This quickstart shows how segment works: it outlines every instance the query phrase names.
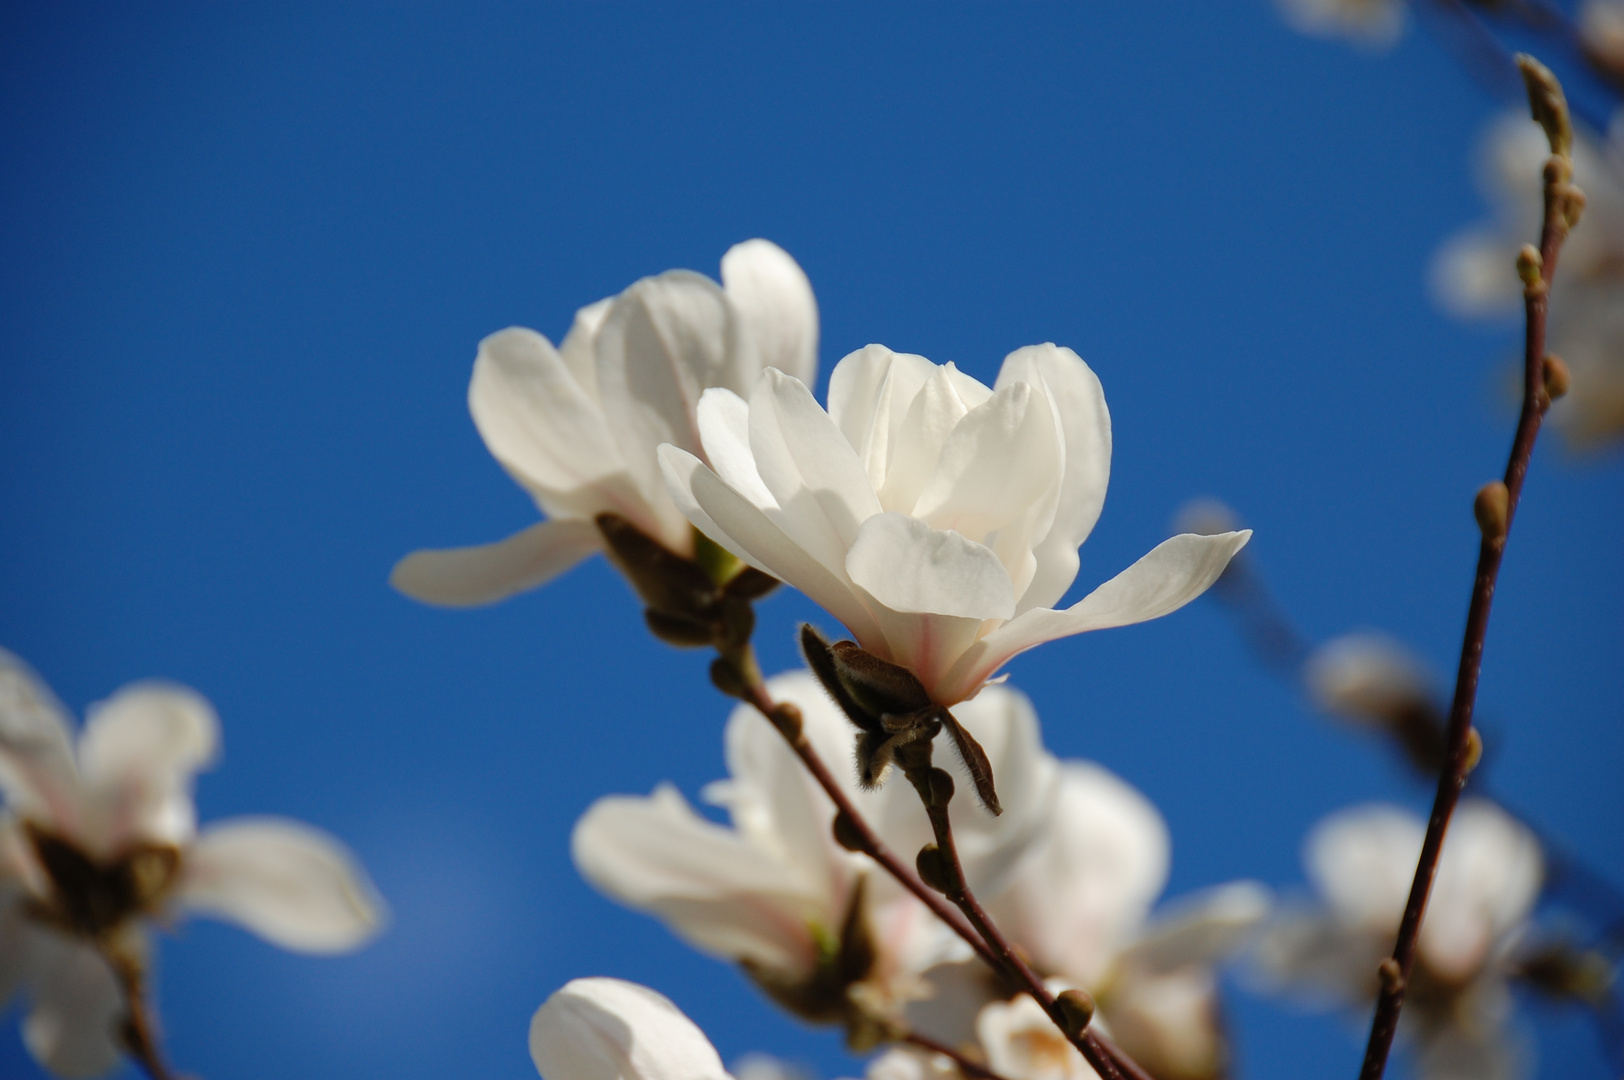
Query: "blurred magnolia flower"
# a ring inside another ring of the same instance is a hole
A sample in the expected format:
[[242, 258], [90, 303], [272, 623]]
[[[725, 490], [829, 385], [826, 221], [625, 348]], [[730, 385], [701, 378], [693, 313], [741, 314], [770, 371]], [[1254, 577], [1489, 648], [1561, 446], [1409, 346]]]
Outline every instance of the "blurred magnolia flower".
[[1304, 665], [1303, 678], [1311, 700], [1320, 710], [1356, 724], [1390, 734], [1417, 770], [1432, 777], [1442, 764], [1445, 752], [1445, 720], [1429, 673], [1421, 661], [1402, 643], [1384, 634], [1364, 630], [1336, 638], [1315, 649]]
[[[1415, 1043], [1421, 1074], [1429, 1080], [1493, 1080], [1521, 1076], [1522, 1055], [1508, 1024], [1511, 1003], [1506, 984], [1512, 965], [1512, 948], [1522, 933], [1542, 883], [1542, 855], [1532, 833], [1489, 802], [1465, 799], [1450, 824], [1419, 937], [1416, 964], [1407, 985], [1403, 1030]], [[1280, 989], [1311, 1001], [1358, 1008], [1375, 999], [1378, 989], [1377, 965], [1391, 952], [1426, 830], [1422, 818], [1398, 807], [1374, 804], [1344, 810], [1319, 823], [1309, 837], [1304, 860], [1321, 904], [1284, 912], [1263, 934], [1256, 957], [1262, 977]]]
[[660, 447], [671, 494], [697, 528], [747, 564], [796, 586], [844, 623], [864, 650], [914, 673], [934, 703], [950, 706], [972, 695], [1015, 654], [1058, 637], [1157, 618], [1179, 608], [1210, 585], [1250, 533], [1174, 537], [1070, 608], [1053, 610], [1078, 573], [1078, 550], [1102, 509], [1109, 471], [1110, 423], [1099, 381], [1076, 353], [1050, 344], [1020, 349], [1006, 359], [994, 390], [946, 365], [872, 345], [846, 356], [832, 374], [826, 413], [801, 381], [778, 370], [763, 371], [746, 399], [729, 389], [708, 390], [698, 405], [698, 426], [708, 463], [684, 446]]
[[532, 1060], [544, 1080], [731, 1080], [716, 1051], [703, 1032], [666, 997], [646, 987], [615, 978], [596, 977], [573, 980], [552, 995], [533, 1015], [528, 1038]]
[[1407, 20], [1407, 7], [1403, 0], [1276, 0], [1279, 10], [1288, 23], [1299, 32], [1322, 38], [1341, 37], [1367, 48], [1380, 49], [1393, 45], [1403, 33]]
[[[1139, 1063], [1164, 1080], [1192, 1080], [1222, 1076], [1228, 1053], [1219, 1021], [1214, 965], [1243, 946], [1269, 909], [1270, 897], [1260, 885], [1241, 881], [1186, 896], [1155, 917], [1149, 910], [1166, 883], [1170, 848], [1166, 827], [1155, 807], [1135, 789], [1097, 764], [1065, 761], [1058, 801], [1048, 830], [1018, 866], [1010, 887], [990, 905], [999, 926], [1027, 951], [1038, 971], [1090, 992], [1098, 1004], [1097, 1023]], [[1028, 997], [994, 1025], [1015, 1023], [1025, 1010], [1044, 1015]], [[1085, 1067], [1080, 1058], [1059, 1055], [1069, 1068]], [[985, 1010], [977, 1028], [985, 1035], [989, 1022]], [[983, 1043], [991, 1060], [994, 1047]]]
[[[675, 789], [663, 785], [648, 797], [609, 797], [594, 803], [575, 828], [571, 847], [578, 869], [602, 892], [630, 906], [652, 912], [698, 950], [739, 963], [779, 1003], [807, 1019], [860, 1026], [895, 1015], [903, 1004], [926, 990], [919, 974], [940, 963], [969, 957], [968, 948], [917, 901], [867, 859], [838, 846], [831, 833], [834, 807], [778, 734], [753, 708], [740, 705], [728, 720], [725, 741], [730, 779], [707, 786], [706, 799], [727, 808], [733, 826], [716, 825], [695, 813]], [[1022, 695], [996, 686], [963, 708], [961, 721], [982, 741], [995, 766], [1011, 779], [1006, 813], [995, 819], [968, 800], [956, 800], [950, 811], [971, 887], [997, 890], [1042, 830], [1053, 808], [1057, 766], [1042, 748], [1036, 717]], [[848, 794], [865, 818], [896, 851], [915, 852], [932, 837], [913, 790], [897, 784], [876, 792], [860, 789], [853, 769], [839, 769]], [[773, 698], [801, 707], [804, 733], [825, 761], [851, 760], [851, 735], [846, 720], [808, 673], [795, 671], [768, 681]]]
[[746, 393], [762, 370], [772, 365], [810, 383], [815, 377], [819, 317], [810, 285], [796, 261], [771, 242], [757, 238], [732, 247], [721, 260], [722, 286], [693, 271], [674, 270], [638, 281], [618, 296], [582, 308], [560, 347], [530, 329], [508, 328], [481, 341], [469, 389], [469, 408], [490, 452], [532, 497], [547, 519], [493, 545], [412, 553], [395, 565], [390, 581], [399, 591], [425, 602], [450, 606], [480, 606], [541, 585], [606, 544], [595, 518], [610, 513], [668, 551], [687, 560], [696, 557], [694, 531], [666, 494], [654, 452], [667, 442], [704, 456], [694, 414], [702, 391], [719, 387]]
[[[1577, 132], [1573, 151], [1574, 181], [1585, 193], [1588, 202], [1581, 221], [1565, 242], [1550, 299], [1548, 347], [1565, 361], [1571, 374], [1568, 394], [1553, 404], [1551, 416], [1576, 448], [1594, 447], [1624, 437], [1624, 179], [1624, 134], [1616, 133], [1600, 144]], [[1505, 116], [1490, 127], [1484, 141], [1481, 183], [1495, 210], [1495, 220], [1462, 230], [1439, 247], [1433, 266], [1433, 288], [1444, 308], [1463, 318], [1490, 317], [1519, 310], [1523, 297], [1514, 266], [1520, 245], [1538, 240], [1542, 211], [1542, 168], [1550, 150], [1541, 129], [1525, 117]]]
[[0, 649], [0, 790], [6, 802], [0, 817], [0, 1004], [19, 986], [31, 1001], [22, 1034], [32, 1055], [62, 1076], [94, 1076], [117, 1066], [123, 1046], [120, 1032], [128, 1007], [108, 957], [142, 965], [146, 949], [143, 921], [168, 921], [188, 910], [227, 919], [284, 948], [311, 954], [353, 950], [377, 933], [384, 912], [363, 871], [334, 839], [302, 824], [275, 818], [228, 819], [197, 832], [191, 789], [194, 774], [214, 759], [218, 741], [216, 716], [203, 698], [183, 687], [152, 683], [130, 685], [91, 711], [76, 741], [70, 718], [48, 689], [16, 658]]
[[1617, 78], [1624, 76], [1624, 0], [1584, 0], [1578, 12], [1579, 39], [1586, 55], [1597, 65]]

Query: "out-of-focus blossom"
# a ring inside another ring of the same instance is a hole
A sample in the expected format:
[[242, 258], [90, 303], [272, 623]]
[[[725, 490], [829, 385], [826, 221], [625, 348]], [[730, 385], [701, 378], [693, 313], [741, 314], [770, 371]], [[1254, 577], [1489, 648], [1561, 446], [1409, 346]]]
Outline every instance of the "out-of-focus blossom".
[[144, 920], [168, 920], [190, 910], [233, 921], [276, 945], [309, 954], [345, 952], [369, 940], [381, 926], [382, 907], [360, 867], [333, 838], [301, 824], [274, 818], [232, 818], [197, 832], [191, 791], [194, 774], [213, 760], [218, 742], [216, 716], [202, 697], [182, 687], [152, 683], [131, 685], [92, 709], [76, 741], [69, 717], [47, 688], [16, 658], [0, 650], [0, 791], [6, 799], [0, 818], [0, 999], [20, 987], [31, 1003], [23, 1028], [25, 1042], [38, 1061], [62, 1076], [93, 1076], [118, 1064], [126, 1002], [105, 957], [110, 951], [139, 964], [146, 954]]
[[1317, 649], [1306, 665], [1304, 680], [1316, 705], [1326, 712], [1362, 723], [1382, 725], [1401, 714], [1431, 700], [1432, 688], [1424, 667], [1404, 645], [1385, 635], [1362, 631], [1336, 638]]
[[[1551, 414], [1574, 447], [1590, 448], [1624, 437], [1624, 179], [1624, 135], [1616, 133], [1600, 144], [1578, 133], [1573, 150], [1574, 181], [1585, 193], [1588, 202], [1581, 221], [1564, 243], [1550, 299], [1547, 346], [1568, 364], [1571, 378], [1568, 395], [1554, 403]], [[1519, 310], [1522, 295], [1514, 264], [1520, 246], [1538, 240], [1542, 210], [1542, 168], [1550, 150], [1541, 129], [1525, 117], [1508, 116], [1494, 123], [1484, 140], [1482, 184], [1495, 212], [1494, 220], [1462, 230], [1440, 247], [1433, 265], [1434, 290], [1445, 308], [1462, 317], [1498, 316]]]
[[[868, 859], [841, 848], [832, 837], [833, 806], [774, 729], [751, 707], [741, 706], [731, 715], [725, 736], [730, 778], [707, 787], [706, 798], [728, 808], [731, 829], [700, 818], [674, 789], [663, 785], [650, 796], [599, 799], [577, 825], [571, 846], [578, 868], [597, 888], [622, 902], [657, 915], [690, 944], [714, 956], [739, 962], [779, 1003], [813, 1020], [848, 1023], [887, 1017], [924, 990], [919, 975], [932, 966], [968, 956], [966, 945]], [[1023, 696], [997, 686], [964, 707], [960, 720], [981, 740], [996, 768], [1009, 777], [1011, 799], [996, 819], [967, 799], [956, 800], [950, 811], [971, 886], [996, 890], [1045, 826], [1056, 796], [1055, 762], [1042, 750], [1036, 718]], [[847, 794], [895, 851], [914, 852], [932, 837], [913, 789], [898, 784], [879, 791], [863, 791], [850, 767], [852, 737], [848, 723], [809, 674], [797, 671], [768, 681], [773, 698], [800, 706], [806, 737], [845, 782]]]
[[1619, 0], [1585, 0], [1579, 9], [1577, 21], [1580, 41], [1585, 52], [1597, 65], [1612, 74], [1614, 78], [1624, 78], [1624, 3]]
[[[1018, 865], [1008, 887], [987, 904], [997, 926], [1025, 951], [1034, 967], [1061, 988], [1085, 988], [1098, 1002], [1095, 1023], [1156, 1076], [1176, 1080], [1221, 1076], [1228, 1053], [1218, 1018], [1214, 964], [1241, 948], [1268, 909], [1269, 896], [1259, 885], [1236, 883], [1192, 895], [1152, 918], [1150, 909], [1165, 884], [1169, 860], [1168, 832], [1158, 812], [1141, 794], [1098, 764], [1066, 760], [1049, 828]], [[1086, 1064], [1029, 996], [1003, 1001], [1000, 989], [974, 965], [946, 965], [927, 974], [934, 996], [908, 1006], [910, 1025], [951, 1046], [974, 1040], [997, 1070], [1012, 1080], [1093, 1077]]]
[[[1506, 984], [1514, 947], [1537, 897], [1543, 875], [1539, 843], [1529, 831], [1489, 802], [1465, 799], [1450, 824], [1419, 938], [1416, 964], [1408, 983], [1402, 1031], [1413, 1041], [1421, 1074], [1431, 1080], [1521, 1076], [1522, 1057], [1509, 1016], [1511, 1003]], [[1375, 999], [1378, 989], [1377, 965], [1392, 949], [1424, 837], [1423, 819], [1398, 807], [1377, 804], [1352, 808], [1327, 818], [1310, 834], [1304, 861], [1321, 903], [1284, 912], [1263, 934], [1256, 953], [1260, 972], [1269, 983], [1306, 1001], [1357, 1008]]]
[[818, 321], [815, 299], [804, 273], [790, 256], [768, 240], [754, 239], [732, 247], [721, 260], [722, 286], [692, 271], [676, 270], [640, 280], [619, 295], [582, 308], [558, 348], [532, 329], [508, 328], [481, 341], [469, 389], [469, 409], [490, 452], [537, 503], [547, 519], [493, 545], [412, 553], [397, 564], [390, 580], [397, 589], [421, 601], [450, 606], [484, 605], [540, 585], [604, 546], [595, 518], [609, 512], [681, 557], [695, 555], [693, 530], [666, 493], [654, 452], [667, 442], [704, 456], [694, 412], [704, 390], [720, 387], [746, 393], [762, 370], [773, 366], [809, 382], [815, 379]]
[[1347, 39], [1365, 48], [1382, 49], [1391, 46], [1403, 33], [1407, 20], [1407, 7], [1404, 0], [1276, 0], [1278, 8], [1288, 23], [1300, 32], [1318, 37]]
[[533, 1015], [528, 1038], [532, 1060], [544, 1080], [731, 1080], [716, 1051], [703, 1032], [666, 997], [639, 984], [613, 978], [597, 977], [572, 980], [551, 996]]
[[924, 1053], [910, 1048], [893, 1048], [871, 1059], [865, 1071], [866, 1080], [963, 1080], [963, 1075], [956, 1064], [945, 1055]]
[[1078, 547], [1091, 531], [1103, 506], [1110, 463], [1110, 422], [1099, 380], [1075, 352], [1049, 344], [1018, 349], [1007, 358], [994, 388], [926, 359], [871, 345], [844, 358], [832, 374], [826, 413], [801, 381], [776, 369], [763, 372], [745, 399], [728, 388], [708, 391], [698, 405], [699, 432], [709, 463], [676, 444], [659, 450], [672, 495], [694, 526], [748, 564], [796, 586], [844, 623], [865, 651], [914, 672], [936, 704], [951, 705], [972, 695], [1011, 657], [1042, 642], [1086, 631], [1140, 622], [1172, 612], [1208, 588], [1250, 533], [1174, 537], [1070, 608], [1053, 610], [1078, 573]]

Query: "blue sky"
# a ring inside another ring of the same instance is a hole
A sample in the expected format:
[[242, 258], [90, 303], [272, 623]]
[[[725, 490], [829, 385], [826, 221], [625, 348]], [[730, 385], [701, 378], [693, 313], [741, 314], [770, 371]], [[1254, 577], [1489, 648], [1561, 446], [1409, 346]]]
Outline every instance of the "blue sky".
[[[764, 1005], [740, 976], [592, 893], [568, 864], [568, 828], [594, 797], [673, 781], [689, 794], [720, 774], [724, 702], [707, 684], [704, 659], [652, 641], [627, 588], [597, 559], [542, 591], [481, 612], [430, 611], [387, 589], [388, 567], [410, 548], [490, 541], [533, 521], [533, 508], [484, 451], [463, 402], [476, 341], [512, 323], [560, 337], [576, 308], [670, 266], [714, 272], [730, 243], [765, 235], [802, 261], [821, 302], [823, 376], [844, 353], [874, 340], [991, 378], [1008, 350], [1047, 339], [1076, 348], [1104, 380], [1116, 439], [1110, 499], [1084, 554], [1079, 590], [1110, 576], [1166, 535], [1180, 502], [1221, 495], [1257, 530], [1251, 553], [1308, 634], [1380, 626], [1452, 670], [1476, 551], [1471, 494], [1502, 468], [1513, 416], [1502, 387], [1517, 328], [1453, 323], [1427, 297], [1427, 261], [1441, 238], [1485, 213], [1470, 164], [1481, 129], [1499, 108], [1425, 35], [1378, 59], [1292, 34], [1265, 2], [1135, 4], [652, 4], [7, 6], [0, 25], [0, 643], [32, 662], [75, 710], [137, 677], [164, 676], [198, 687], [221, 711], [226, 756], [198, 787], [202, 815], [283, 812], [329, 828], [357, 849], [394, 908], [392, 931], [368, 951], [339, 961], [291, 957], [219, 924], [189, 922], [163, 943], [160, 991], [173, 1059], [204, 1077], [533, 1077], [523, 1039], [530, 1011], [569, 977], [612, 973], [659, 987], [705, 1027], [728, 1060], [756, 1049], [851, 1074], [834, 1032], [805, 1030]], [[1423, 807], [1428, 797], [1379, 746], [1332, 727], [1252, 663], [1217, 606], [1205, 601], [1161, 622], [1048, 645], [1013, 665], [1057, 752], [1104, 762], [1158, 802], [1175, 838], [1172, 894], [1242, 876], [1293, 886], [1303, 832], [1327, 811], [1377, 797]], [[1481, 699], [1496, 786], [1624, 887], [1622, 527], [1624, 457], [1575, 458], [1551, 438], [1538, 449], [1496, 602]], [[1359, 1031], [1233, 995], [1240, 1076], [1267, 1080], [1354, 1069]], [[1592, 1033], [1575, 1014], [1535, 1009], [1545, 1076], [1606, 1076]], [[770, 671], [792, 665], [796, 621], [833, 622], [796, 596], [763, 604], [758, 639]], [[0, 1030], [0, 1072], [32, 1074], [11, 1016]]]

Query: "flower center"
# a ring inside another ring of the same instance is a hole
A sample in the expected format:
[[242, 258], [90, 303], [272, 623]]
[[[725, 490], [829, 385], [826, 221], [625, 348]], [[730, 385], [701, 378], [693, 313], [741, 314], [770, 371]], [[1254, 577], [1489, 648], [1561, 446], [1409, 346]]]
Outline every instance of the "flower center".
[[94, 859], [71, 842], [31, 822], [26, 824], [26, 832], [52, 887], [52, 895], [45, 905], [45, 918], [87, 937], [98, 937], [114, 929], [130, 917], [153, 910], [175, 878], [180, 865], [180, 851], [173, 846], [147, 843], [135, 845], [111, 860]]

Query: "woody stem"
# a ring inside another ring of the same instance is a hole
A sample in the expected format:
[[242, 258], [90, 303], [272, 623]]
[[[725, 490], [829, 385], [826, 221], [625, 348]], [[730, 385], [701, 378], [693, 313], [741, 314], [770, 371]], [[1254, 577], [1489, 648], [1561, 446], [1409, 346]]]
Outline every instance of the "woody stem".
[[130, 1055], [153, 1080], [175, 1080], [175, 1076], [164, 1063], [145, 990], [145, 976], [141, 963], [113, 941], [100, 941], [95, 946], [114, 975], [124, 999], [126, 1013], [120, 1034]]

